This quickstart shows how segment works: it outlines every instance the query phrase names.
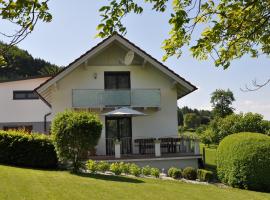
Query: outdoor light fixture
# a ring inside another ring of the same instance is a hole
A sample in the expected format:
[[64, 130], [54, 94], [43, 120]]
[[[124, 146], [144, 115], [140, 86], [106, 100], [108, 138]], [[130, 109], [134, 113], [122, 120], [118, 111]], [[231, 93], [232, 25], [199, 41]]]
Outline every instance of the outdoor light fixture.
[[96, 71], [93, 75], [94, 79], [97, 79], [97, 74]]

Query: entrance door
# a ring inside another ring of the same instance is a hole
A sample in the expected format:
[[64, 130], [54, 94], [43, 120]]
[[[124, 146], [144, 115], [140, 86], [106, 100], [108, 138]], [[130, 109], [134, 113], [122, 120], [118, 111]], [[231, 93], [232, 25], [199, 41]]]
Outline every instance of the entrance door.
[[129, 117], [120, 117], [122, 118], [116, 117], [106, 117], [106, 154], [109, 155], [114, 155], [114, 142], [117, 138], [121, 143], [121, 153], [125, 155], [126, 154], [131, 154], [132, 152], [132, 137], [131, 122], [131, 118]]

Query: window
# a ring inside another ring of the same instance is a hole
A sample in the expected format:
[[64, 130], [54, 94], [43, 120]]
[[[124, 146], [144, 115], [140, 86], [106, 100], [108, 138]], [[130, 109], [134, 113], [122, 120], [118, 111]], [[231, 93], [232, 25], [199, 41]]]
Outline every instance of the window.
[[130, 89], [130, 72], [106, 72], [104, 73], [105, 85], [105, 89]]
[[24, 130], [29, 133], [31, 133], [31, 132], [33, 128], [31, 125], [27, 125], [25, 126], [4, 126], [3, 129], [4, 131], [13, 130]]
[[16, 100], [20, 100], [35, 99], [39, 99], [38, 95], [34, 91], [28, 90], [30, 91], [13, 91], [13, 99]]

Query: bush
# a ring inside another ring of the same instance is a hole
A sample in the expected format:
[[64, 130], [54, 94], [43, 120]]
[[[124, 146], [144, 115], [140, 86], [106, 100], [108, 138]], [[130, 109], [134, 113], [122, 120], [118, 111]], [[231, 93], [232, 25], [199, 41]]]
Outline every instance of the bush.
[[110, 168], [110, 164], [109, 163], [104, 161], [101, 161], [97, 163], [97, 171], [105, 173], [107, 170], [108, 172]]
[[56, 154], [51, 138], [48, 136], [36, 133], [30, 134], [23, 131], [0, 131], [0, 163], [4, 164], [8, 164], [26, 167], [43, 168], [57, 168], [57, 158]]
[[122, 173], [127, 174], [125, 175], [130, 174], [130, 163], [126, 163], [122, 162], [121, 161], [120, 166]]
[[178, 179], [182, 177], [182, 173], [181, 169], [178, 169], [174, 167], [171, 167], [168, 171], [168, 176], [174, 178], [174, 179]]
[[110, 171], [114, 173], [116, 175], [121, 175], [122, 171], [120, 163], [119, 163], [115, 162], [117, 163], [112, 163], [110, 166]]
[[206, 170], [202, 169], [198, 169], [197, 172], [197, 176], [200, 181], [209, 182], [212, 180], [213, 180], [213, 172], [211, 171]]
[[148, 176], [151, 175], [151, 167], [148, 165], [142, 168], [142, 173], [144, 176]]
[[239, 114], [232, 114], [227, 116], [223, 118], [217, 118], [211, 121], [207, 129], [202, 136], [201, 140], [206, 144], [210, 142], [218, 144], [221, 140], [227, 136], [235, 133], [246, 132], [252, 132], [256, 133], [269, 134], [270, 126], [270, 122], [265, 120], [263, 120], [263, 116], [259, 114], [255, 113], [248, 113], [244, 114], [243, 113]]
[[197, 171], [192, 167], [186, 167], [183, 171], [183, 172], [182, 174], [185, 179], [192, 180], [196, 180], [197, 176]]
[[92, 173], [96, 173], [98, 169], [98, 163], [97, 165], [96, 161], [92, 160], [88, 160], [86, 164], [86, 168]]
[[97, 144], [101, 134], [102, 128], [102, 124], [100, 120], [94, 115], [88, 112], [65, 111], [57, 114], [52, 123], [52, 129], [51, 129], [57, 154], [60, 161], [69, 161], [72, 163], [73, 171], [76, 172], [78, 171], [82, 161], [85, 159], [86, 152], [94, 148]]
[[157, 168], [151, 168], [151, 175], [156, 178], [159, 178], [160, 174], [160, 170]]
[[129, 169], [130, 173], [131, 174], [135, 176], [139, 176], [141, 174], [141, 170], [140, 167], [135, 164], [131, 164]]
[[217, 150], [217, 171], [219, 179], [224, 183], [234, 187], [242, 188], [261, 191], [270, 191], [270, 137], [262, 134], [254, 133], [237, 133], [239, 134], [234, 134], [227, 137], [221, 142]]

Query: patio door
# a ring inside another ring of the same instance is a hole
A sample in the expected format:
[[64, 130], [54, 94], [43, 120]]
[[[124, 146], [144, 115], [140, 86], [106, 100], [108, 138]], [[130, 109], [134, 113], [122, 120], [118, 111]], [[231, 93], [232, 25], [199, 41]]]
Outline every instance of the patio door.
[[114, 142], [117, 138], [121, 143], [121, 153], [124, 155], [131, 154], [132, 152], [132, 135], [131, 122], [131, 118], [129, 117], [106, 117], [106, 154], [109, 155], [114, 155]]

